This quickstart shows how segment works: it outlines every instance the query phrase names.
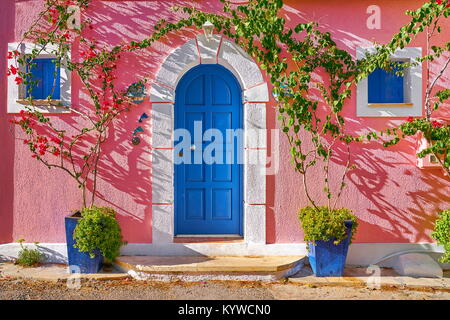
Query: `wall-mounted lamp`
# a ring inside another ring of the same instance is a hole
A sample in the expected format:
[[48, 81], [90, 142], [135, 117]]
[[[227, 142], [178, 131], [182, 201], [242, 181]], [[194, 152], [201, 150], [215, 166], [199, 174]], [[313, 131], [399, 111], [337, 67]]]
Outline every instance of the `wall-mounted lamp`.
[[212, 39], [213, 34], [214, 26], [210, 21], [206, 21], [202, 26], [202, 28], [203, 28], [206, 40], [209, 41]]

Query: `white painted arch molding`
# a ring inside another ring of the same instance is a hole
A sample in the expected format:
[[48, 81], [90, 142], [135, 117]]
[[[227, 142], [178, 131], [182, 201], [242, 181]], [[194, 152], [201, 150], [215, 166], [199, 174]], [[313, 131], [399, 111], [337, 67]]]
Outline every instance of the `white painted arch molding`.
[[240, 84], [242, 89], [242, 103], [244, 110], [245, 153], [244, 172], [244, 242], [266, 244], [266, 186], [265, 163], [267, 155], [266, 110], [266, 104], [269, 100], [268, 86], [258, 66], [248, 54], [236, 44], [219, 35], [215, 35], [209, 41], [201, 34], [177, 48], [168, 55], [158, 72], [150, 91], [150, 100], [152, 104], [152, 203], [152, 225], [153, 243], [172, 243], [174, 235], [174, 218], [173, 141], [175, 92], [177, 84], [184, 74], [193, 67], [200, 64], [220, 64], [233, 73]]

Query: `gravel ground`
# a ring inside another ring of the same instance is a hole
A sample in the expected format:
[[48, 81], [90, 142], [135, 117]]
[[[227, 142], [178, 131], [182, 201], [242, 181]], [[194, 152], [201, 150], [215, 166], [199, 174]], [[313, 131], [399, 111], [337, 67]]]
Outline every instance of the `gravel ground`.
[[235, 300], [288, 299], [306, 300], [311, 299], [348, 299], [353, 300], [366, 299], [401, 300], [405, 299], [424, 300], [450, 300], [450, 292], [438, 291], [419, 291], [392, 289], [373, 290], [366, 288], [336, 287], [312, 287], [280, 282], [265, 283], [257, 282], [221, 282], [217, 281], [189, 283], [161, 283], [126, 280], [82, 281], [80, 289], [68, 289], [66, 282], [59, 282], [37, 281], [10, 279], [1, 279], [0, 284], [0, 300], [111, 300], [118, 299], [147, 300], [164, 299], [175, 300], [179, 299], [186, 300], [227, 300], [231, 299]]

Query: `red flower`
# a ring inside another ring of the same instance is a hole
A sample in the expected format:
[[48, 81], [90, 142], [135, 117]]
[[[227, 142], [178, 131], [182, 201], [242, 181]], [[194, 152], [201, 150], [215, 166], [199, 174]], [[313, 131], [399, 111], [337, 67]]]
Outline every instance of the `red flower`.
[[19, 54], [20, 53], [16, 50], [14, 51], [12, 51], [8, 52], [7, 58], [9, 59], [13, 59], [13, 58], [18, 56]]
[[103, 101], [102, 103], [101, 110], [105, 111], [109, 111], [110, 103], [107, 101]]
[[16, 77], [15, 80], [16, 84], [19, 85], [22, 83], [23, 79], [20, 77]]
[[30, 141], [26, 139], [24, 140], [23, 141], [24, 144], [28, 144], [29, 142]]
[[434, 119], [431, 123], [432, 127], [434, 127], [439, 128], [443, 126], [443, 124], [435, 120]]
[[10, 67], [11, 74], [16, 75], [18, 70], [18, 68], [15, 68], [12, 64]]
[[410, 117], [407, 118], [408, 123], [409, 122], [413, 122], [414, 120], [414, 118], [410, 116]]
[[36, 158], [37, 156], [38, 155], [35, 154], [31, 155], [32, 158]]
[[47, 143], [48, 141], [49, 140], [45, 137], [40, 136], [37, 138], [37, 142], [40, 143]]
[[[442, 0], [436, 0], [437, 5], [438, 4], [442, 4]], [[450, 7], [450, 3], [447, 3], [446, 7]], [[449, 0], [445, 0], [447, 1]]]
[[60, 153], [59, 149], [56, 149], [53, 153], [54, 156], [59, 156], [60, 154]]
[[10, 74], [12, 73], [8, 70], [6, 74], [8, 76], [12, 75]]

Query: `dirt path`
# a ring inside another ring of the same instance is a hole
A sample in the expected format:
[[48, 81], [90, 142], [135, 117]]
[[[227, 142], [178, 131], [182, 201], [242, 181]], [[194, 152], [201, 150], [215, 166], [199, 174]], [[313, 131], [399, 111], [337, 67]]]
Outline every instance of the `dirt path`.
[[55, 282], [2, 279], [0, 283], [0, 300], [22, 299], [42, 300], [63, 300], [67, 299], [76, 300], [92, 299], [96, 300], [123, 299], [167, 299], [174, 300], [178, 299], [189, 300], [205, 299], [222, 300], [237, 299], [241, 300], [280, 299], [297, 299], [301, 300], [316, 299], [386, 299], [390, 300], [405, 299], [413, 299], [428, 300], [435, 299], [450, 300], [450, 292], [434, 291], [429, 292], [406, 290], [374, 290], [366, 288], [334, 287], [311, 287], [279, 282], [273, 283], [245, 282], [209, 282], [187, 283], [149, 283], [130, 280], [88, 281], [82, 282], [80, 289], [68, 289], [66, 282]]

